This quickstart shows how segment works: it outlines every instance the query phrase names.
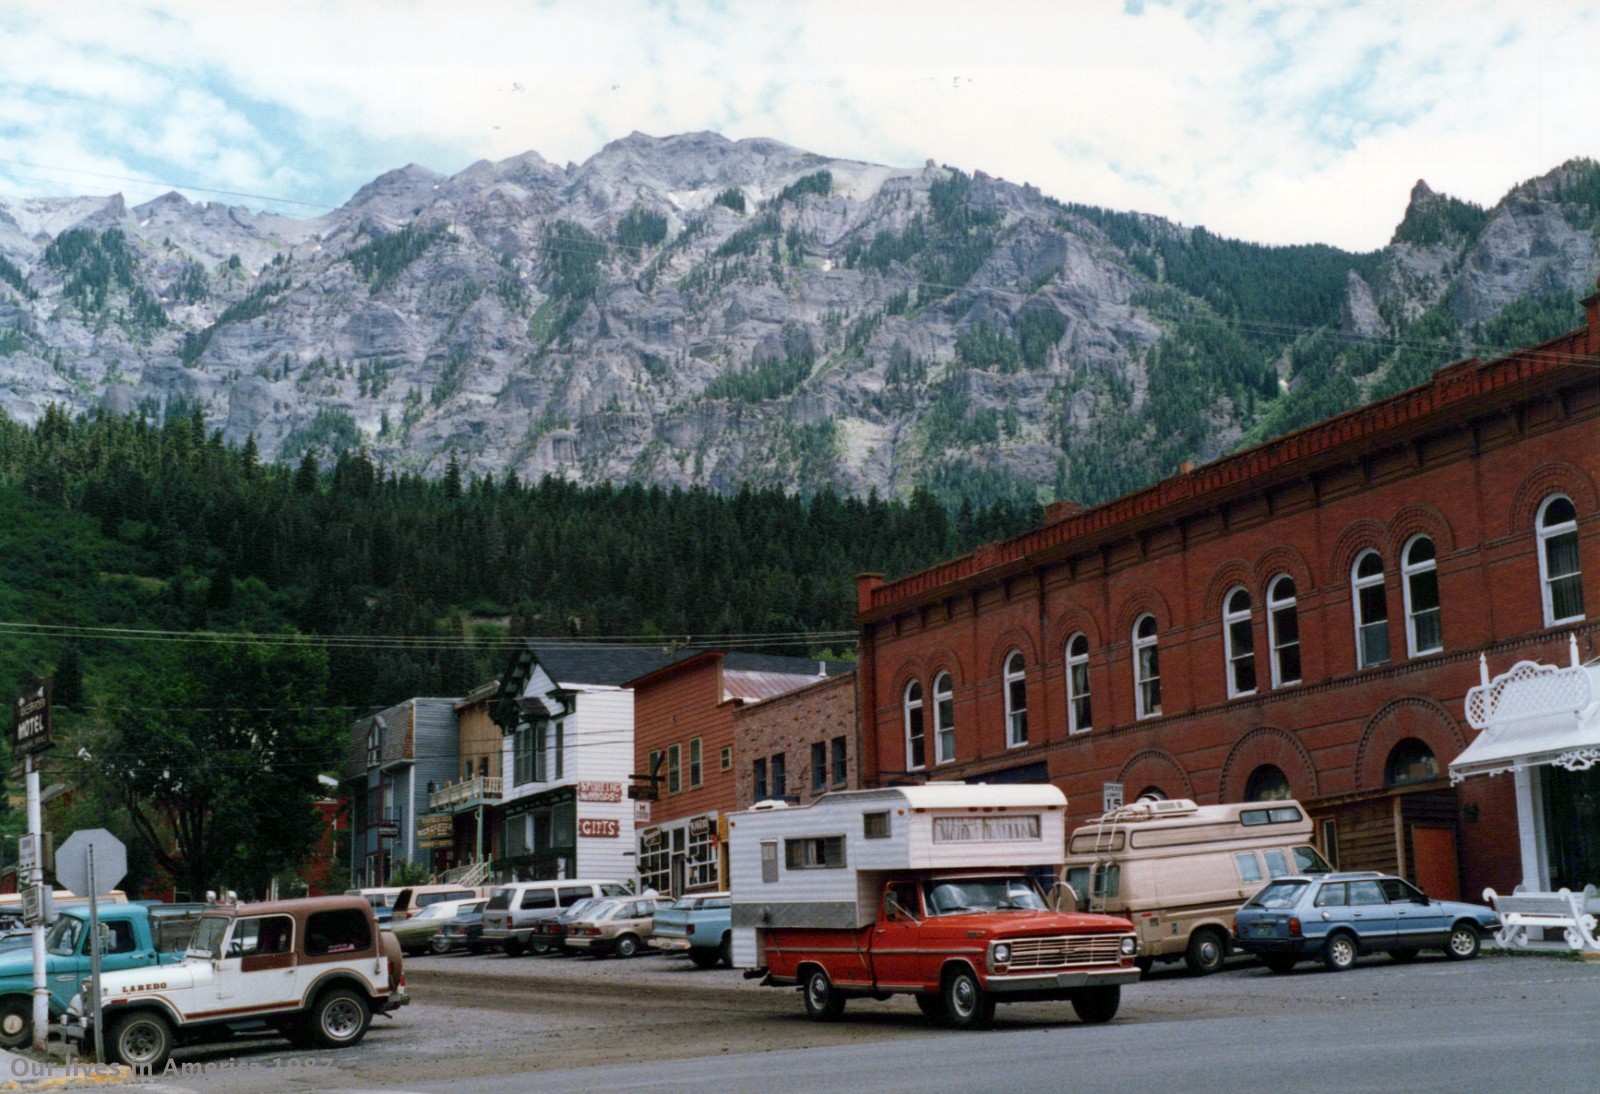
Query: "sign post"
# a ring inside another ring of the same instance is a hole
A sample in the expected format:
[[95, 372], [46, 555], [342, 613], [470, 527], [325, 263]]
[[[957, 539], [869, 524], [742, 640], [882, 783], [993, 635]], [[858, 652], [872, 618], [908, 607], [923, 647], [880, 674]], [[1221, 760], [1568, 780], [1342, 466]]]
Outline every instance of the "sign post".
[[122, 880], [127, 870], [126, 847], [115, 835], [103, 828], [74, 832], [62, 845], [57, 855], [57, 875], [71, 890], [89, 894], [91, 979], [90, 1000], [94, 1017], [94, 1041], [97, 1061], [104, 1060], [103, 1029], [100, 1000], [102, 938], [99, 931], [98, 897], [102, 884], [108, 890]]
[[[42, 832], [42, 810], [39, 772], [36, 765], [35, 755], [51, 748], [51, 679], [34, 677], [14, 700], [13, 753], [24, 756], [28, 823], [28, 833], [37, 839]], [[49, 1009], [46, 967], [44, 910], [48, 904], [35, 892], [38, 914], [31, 922], [33, 967], [32, 1029], [34, 1050], [42, 1055], [47, 1051]], [[26, 873], [26, 881], [30, 888], [40, 886], [44, 880], [42, 866], [36, 855], [33, 866]]]

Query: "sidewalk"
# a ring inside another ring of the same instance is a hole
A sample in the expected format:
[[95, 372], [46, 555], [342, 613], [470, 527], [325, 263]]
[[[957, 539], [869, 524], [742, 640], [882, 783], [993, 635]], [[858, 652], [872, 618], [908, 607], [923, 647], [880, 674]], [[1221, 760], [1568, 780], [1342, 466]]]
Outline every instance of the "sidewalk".
[[80, 1060], [69, 1062], [52, 1057], [49, 1063], [0, 1049], [0, 1091], [40, 1091], [69, 1089], [122, 1082], [131, 1077], [130, 1069], [117, 1065], [96, 1064]]

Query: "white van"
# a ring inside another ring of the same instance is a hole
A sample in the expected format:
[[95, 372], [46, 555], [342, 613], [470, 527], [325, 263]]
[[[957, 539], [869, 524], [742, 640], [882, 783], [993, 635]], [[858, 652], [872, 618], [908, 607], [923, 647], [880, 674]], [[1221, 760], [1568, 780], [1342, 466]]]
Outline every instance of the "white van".
[[1144, 800], [1108, 813], [1099, 820], [1077, 828], [1069, 838], [1060, 894], [1080, 909], [1130, 917], [1139, 936], [1139, 964], [1147, 970], [1153, 962], [1183, 960], [1191, 972], [1200, 976], [1219, 970], [1228, 954], [1233, 911], [1275, 877], [1333, 871], [1311, 843], [1313, 824], [1297, 801], [1287, 800], [1200, 806], [1191, 800]]
[[451, 884], [428, 884], [404, 887], [400, 890], [392, 902], [392, 918], [396, 923], [410, 918], [428, 906], [446, 901], [478, 899], [489, 895], [487, 887], [473, 887]]
[[512, 883], [492, 887], [483, 915], [483, 940], [486, 945], [501, 947], [508, 956], [518, 956], [530, 949], [537, 953], [554, 949], [553, 943], [533, 938], [533, 927], [544, 919], [552, 918], [580, 900], [591, 897], [627, 896], [631, 890], [627, 884], [613, 880], [565, 879], [557, 880]]

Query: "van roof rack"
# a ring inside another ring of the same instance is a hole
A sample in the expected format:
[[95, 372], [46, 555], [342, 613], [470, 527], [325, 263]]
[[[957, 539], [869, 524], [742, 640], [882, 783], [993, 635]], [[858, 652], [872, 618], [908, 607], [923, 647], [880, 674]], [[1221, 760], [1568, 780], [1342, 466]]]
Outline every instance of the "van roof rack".
[[1190, 799], [1164, 799], [1142, 798], [1132, 803], [1124, 805], [1105, 814], [1102, 821], [1132, 821], [1156, 819], [1163, 817], [1194, 814], [1199, 808], [1196, 802]]

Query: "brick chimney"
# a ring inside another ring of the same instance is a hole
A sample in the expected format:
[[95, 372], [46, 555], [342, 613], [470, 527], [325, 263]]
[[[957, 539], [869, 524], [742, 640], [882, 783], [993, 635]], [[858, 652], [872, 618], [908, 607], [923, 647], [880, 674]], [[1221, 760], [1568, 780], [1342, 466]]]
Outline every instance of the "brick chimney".
[[857, 585], [858, 612], [866, 612], [871, 608], [872, 592], [883, 584], [883, 573], [866, 572], [858, 574], [856, 579]]

